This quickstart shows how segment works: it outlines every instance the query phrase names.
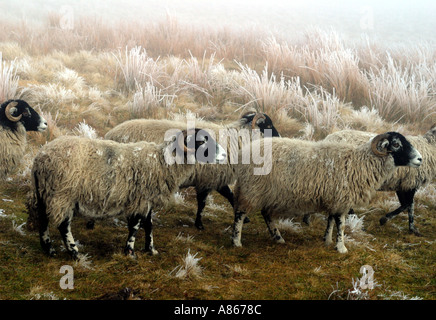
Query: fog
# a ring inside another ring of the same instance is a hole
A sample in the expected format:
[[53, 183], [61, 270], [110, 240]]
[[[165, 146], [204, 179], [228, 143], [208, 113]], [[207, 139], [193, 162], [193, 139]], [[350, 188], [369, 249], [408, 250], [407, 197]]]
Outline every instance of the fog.
[[282, 33], [290, 37], [299, 34], [310, 26], [335, 29], [346, 37], [355, 38], [364, 34], [383, 41], [403, 42], [426, 41], [436, 42], [436, 1], [429, 0], [401, 1], [361, 0], [354, 1], [338, 0], [334, 1], [312, 0], [185, 0], [143, 0], [139, 1], [131, 0], [118, 1], [114, 0], [81, 0], [77, 1], [67, 0], [24, 0], [18, 1], [0, 0], [0, 9], [5, 16], [14, 18], [19, 17], [30, 21], [44, 19], [48, 12], [71, 10], [77, 18], [82, 15], [95, 16], [109, 21], [141, 19], [143, 21], [152, 21], [165, 18], [166, 14], [176, 17], [178, 21], [185, 23], [212, 26], [260, 26], [264, 29]]

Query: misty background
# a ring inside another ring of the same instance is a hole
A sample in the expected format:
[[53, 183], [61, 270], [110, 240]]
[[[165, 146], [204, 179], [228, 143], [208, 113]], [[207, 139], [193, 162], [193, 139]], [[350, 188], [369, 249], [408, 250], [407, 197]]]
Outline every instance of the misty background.
[[21, 18], [30, 22], [44, 22], [48, 13], [71, 9], [75, 17], [86, 16], [96, 17], [105, 21], [133, 21], [140, 20], [144, 22], [162, 20], [169, 14], [182, 23], [204, 26], [227, 27], [258, 27], [276, 33], [280, 33], [290, 38], [297, 36], [310, 27], [332, 28], [347, 38], [353, 39], [360, 38], [364, 35], [374, 40], [399, 43], [428, 42], [434, 44], [436, 40], [436, 1], [428, 0], [409, 1], [379, 0], [361, 0], [353, 1], [339, 0], [333, 1], [311, 0], [185, 0], [127, 0], [121, 1], [85, 0], [72, 1], [62, 0], [22, 0], [18, 1], [0, 0], [0, 9], [5, 18]]

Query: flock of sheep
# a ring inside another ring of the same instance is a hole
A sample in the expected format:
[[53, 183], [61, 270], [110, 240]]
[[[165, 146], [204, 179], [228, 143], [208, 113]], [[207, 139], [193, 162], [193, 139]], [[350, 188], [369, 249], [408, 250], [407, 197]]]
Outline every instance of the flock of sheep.
[[[350, 130], [339, 131], [320, 141], [314, 142], [280, 137], [269, 116], [255, 111], [244, 113], [236, 123], [225, 126], [198, 120], [193, 128], [187, 128], [187, 123], [167, 120], [137, 119], [125, 122], [110, 130], [103, 139], [92, 139], [73, 136], [60, 137], [41, 147], [34, 160], [32, 170], [32, 195], [29, 201], [29, 216], [37, 217], [41, 245], [44, 252], [51, 256], [55, 254], [49, 235], [50, 222], [58, 228], [67, 250], [74, 260], [78, 258], [78, 251], [70, 227], [74, 214], [80, 214], [89, 218], [91, 226], [95, 220], [123, 214], [128, 220], [128, 235], [124, 251], [128, 255], [134, 255], [135, 236], [141, 226], [145, 231], [145, 250], [151, 254], [156, 254], [153, 238], [152, 209], [163, 208], [179, 188], [195, 187], [198, 207], [195, 225], [199, 230], [204, 228], [201, 215], [208, 195], [214, 189], [227, 199], [234, 209], [234, 222], [232, 240], [234, 246], [241, 246], [242, 227], [252, 213], [260, 210], [272, 237], [277, 242], [285, 242], [275, 222], [278, 216], [305, 214], [322, 211], [328, 214], [327, 226], [324, 238], [327, 245], [332, 244], [333, 220], [337, 228], [336, 249], [341, 253], [347, 252], [344, 242], [345, 217], [354, 207], [368, 203], [377, 191], [396, 191], [401, 206], [381, 219], [382, 224], [404, 210], [408, 210], [410, 231], [419, 234], [413, 223], [414, 194], [421, 187], [433, 181], [436, 173], [436, 125], [422, 136], [404, 136], [396, 132], [388, 132], [380, 135]], [[25, 151], [27, 131], [44, 131], [48, 124], [24, 100], [9, 100], [0, 106], [1, 167], [0, 176], [5, 177], [16, 166]], [[235, 151], [240, 154], [251, 150], [263, 155], [270, 166], [268, 174], [258, 175], [252, 173], [256, 163], [234, 163], [228, 159]], [[243, 129], [261, 133], [262, 143], [237, 143], [223, 146], [217, 138], [224, 129], [237, 135]], [[166, 135], [171, 129], [174, 133], [169, 140]], [[270, 153], [266, 152], [266, 145], [270, 145]], [[198, 155], [207, 155], [207, 161]], [[234, 184], [233, 192], [228, 185]], [[175, 161], [178, 155], [182, 161]]]

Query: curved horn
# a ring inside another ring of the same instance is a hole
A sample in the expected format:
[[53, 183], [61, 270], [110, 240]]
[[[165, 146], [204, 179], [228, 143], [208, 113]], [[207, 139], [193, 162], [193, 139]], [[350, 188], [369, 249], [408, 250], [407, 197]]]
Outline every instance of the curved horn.
[[257, 113], [254, 117], [252, 121], [252, 129], [255, 129], [256, 125], [258, 120], [264, 118], [262, 119], [266, 119], [265, 115], [261, 113]]
[[185, 152], [185, 153], [190, 152], [191, 152], [195, 151], [195, 147], [194, 149], [190, 148], [187, 148], [186, 144], [185, 146], [185, 140], [189, 132], [195, 132], [196, 134], [196, 129], [195, 131], [192, 129], [187, 130], [189, 131], [184, 130], [182, 133], [183, 138], [181, 137], [178, 138], [178, 144], [179, 148]]
[[8, 104], [5, 109], [5, 114], [8, 120], [9, 120], [12, 122], [17, 122], [22, 118], [22, 114], [16, 117], [12, 116], [12, 112], [13, 113], [11, 109], [16, 107], [18, 104], [17, 102], [13, 101]]
[[384, 157], [388, 155], [390, 153], [387, 151], [380, 151], [377, 147], [379, 143], [381, 140], [389, 138], [389, 134], [385, 133], [386, 134], [382, 134], [378, 135], [372, 139], [371, 146], [372, 152], [376, 155], [380, 157]]

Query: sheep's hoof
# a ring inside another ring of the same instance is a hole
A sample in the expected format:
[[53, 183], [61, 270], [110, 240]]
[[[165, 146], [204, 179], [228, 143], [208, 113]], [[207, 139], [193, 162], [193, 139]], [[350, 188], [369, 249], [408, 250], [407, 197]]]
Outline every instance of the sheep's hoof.
[[74, 250], [70, 252], [69, 253], [73, 261], [78, 261], [79, 259], [79, 255], [77, 251]]
[[55, 257], [57, 254], [56, 250], [50, 245], [42, 245], [43, 252], [48, 256], [51, 257]]
[[86, 224], [86, 229], [91, 230], [93, 230], [95, 225], [95, 221], [93, 220], [89, 220]]
[[198, 230], [204, 230], [204, 227], [201, 221], [197, 221], [196, 220], [195, 225]]
[[423, 235], [417, 230], [419, 229], [413, 228], [415, 229], [410, 229], [409, 232], [410, 234], [414, 234], [414, 235], [419, 237], [423, 237]]
[[285, 244], [285, 240], [280, 236], [276, 236], [275, 235], [274, 240], [277, 244]]
[[46, 254], [50, 257], [55, 257], [57, 254], [56, 250], [54, 248], [50, 248]]
[[324, 238], [324, 243], [326, 247], [328, 247], [332, 245], [333, 243], [332, 239]]
[[382, 225], [387, 224], [385, 223], [389, 220], [385, 217], [382, 217], [380, 220], [380, 225]]
[[135, 249], [133, 249], [129, 247], [125, 247], [124, 252], [125, 255], [128, 256], [132, 257], [132, 258], [136, 257], [134, 250]]
[[232, 243], [234, 247], [242, 247], [242, 245], [241, 241], [237, 240], [232, 240]]
[[152, 256], [158, 255], [159, 253], [156, 249], [152, 248], [148, 248], [150, 249], [144, 249], [144, 252]]
[[339, 253], [344, 254], [348, 252], [347, 248], [343, 245], [337, 245], [337, 247], [336, 248]]

